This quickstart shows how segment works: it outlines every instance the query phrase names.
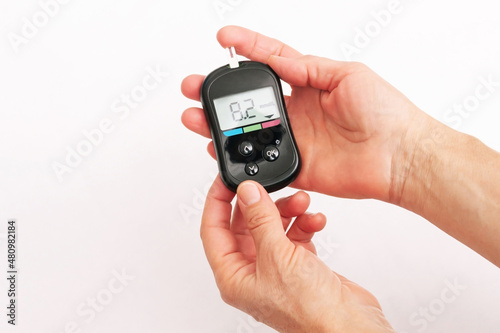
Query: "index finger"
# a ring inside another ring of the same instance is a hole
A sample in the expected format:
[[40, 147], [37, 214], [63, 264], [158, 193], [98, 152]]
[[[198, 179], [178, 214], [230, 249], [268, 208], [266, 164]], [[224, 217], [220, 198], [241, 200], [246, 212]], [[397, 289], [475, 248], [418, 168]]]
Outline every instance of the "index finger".
[[248, 58], [249, 59], [266, 63], [269, 56], [274, 55], [291, 58], [296, 58], [301, 56], [301, 53], [280, 41], [263, 35], [251, 30], [237, 26], [226, 26], [219, 30], [217, 34], [217, 38], [222, 47], [226, 47], [234, 46], [237, 53]]

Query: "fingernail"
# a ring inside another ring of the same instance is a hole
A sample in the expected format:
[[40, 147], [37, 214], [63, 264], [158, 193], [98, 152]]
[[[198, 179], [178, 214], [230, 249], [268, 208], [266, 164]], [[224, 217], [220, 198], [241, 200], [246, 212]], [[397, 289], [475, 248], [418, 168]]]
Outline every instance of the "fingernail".
[[238, 195], [243, 204], [247, 206], [252, 205], [260, 201], [261, 197], [260, 192], [256, 185], [255, 184], [250, 182], [246, 182], [246, 183], [241, 184], [238, 189]]

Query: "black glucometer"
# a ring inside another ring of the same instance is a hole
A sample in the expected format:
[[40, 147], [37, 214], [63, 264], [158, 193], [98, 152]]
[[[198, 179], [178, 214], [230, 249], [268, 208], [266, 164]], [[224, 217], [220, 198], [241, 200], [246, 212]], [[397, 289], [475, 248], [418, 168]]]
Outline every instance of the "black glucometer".
[[235, 192], [239, 184], [247, 179], [259, 182], [269, 192], [278, 190], [290, 184], [298, 175], [301, 165], [300, 157], [289, 122], [279, 77], [270, 67], [260, 62], [248, 61], [237, 62], [233, 47], [230, 51], [230, 64], [216, 69], [205, 78], [201, 88], [201, 100], [210, 129], [214, 145], [221, 177], [225, 185], [231, 190]]

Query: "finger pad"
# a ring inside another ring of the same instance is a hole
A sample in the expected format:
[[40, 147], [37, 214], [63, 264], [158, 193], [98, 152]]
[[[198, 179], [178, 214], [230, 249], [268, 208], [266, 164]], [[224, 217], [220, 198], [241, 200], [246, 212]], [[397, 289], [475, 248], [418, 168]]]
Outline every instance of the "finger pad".
[[190, 75], [184, 79], [181, 84], [181, 93], [188, 98], [199, 101], [200, 99], [200, 91], [204, 78], [204, 76], [200, 75]]
[[194, 132], [208, 138], [211, 138], [210, 132], [203, 110], [198, 108], [191, 108], [186, 110], [185, 110], [181, 117], [181, 121], [185, 127]]
[[236, 44], [240, 44], [240, 41], [244, 40], [244, 34], [246, 34], [250, 31], [241, 27], [235, 26], [229, 25], [231, 26], [226, 26], [220, 29], [217, 34], [217, 39], [221, 46], [223, 47], [236, 46]]
[[215, 159], [216, 159], [216, 155], [215, 150], [213, 143], [214, 142], [210, 142], [207, 146], [207, 151], [212, 158]]

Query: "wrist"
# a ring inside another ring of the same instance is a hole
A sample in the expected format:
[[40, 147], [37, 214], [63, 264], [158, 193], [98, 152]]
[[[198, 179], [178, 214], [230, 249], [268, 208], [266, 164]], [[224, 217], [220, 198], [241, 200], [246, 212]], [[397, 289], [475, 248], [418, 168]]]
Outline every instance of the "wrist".
[[498, 237], [500, 228], [497, 222], [500, 209], [498, 202], [500, 195], [497, 178], [497, 172], [500, 165], [500, 155], [473, 137], [456, 131], [426, 115], [409, 130], [404, 147], [394, 158], [392, 167], [391, 202], [420, 215], [451, 236], [465, 244], [495, 264], [500, 266]]
[[391, 181], [389, 198], [389, 202], [422, 215], [421, 209], [425, 207], [428, 199], [428, 195], [435, 172], [435, 165], [438, 158], [441, 159], [445, 158], [446, 150], [442, 146], [454, 138], [452, 138], [454, 131], [418, 109], [414, 114], [406, 131], [402, 136], [400, 143], [393, 157], [391, 168]]

